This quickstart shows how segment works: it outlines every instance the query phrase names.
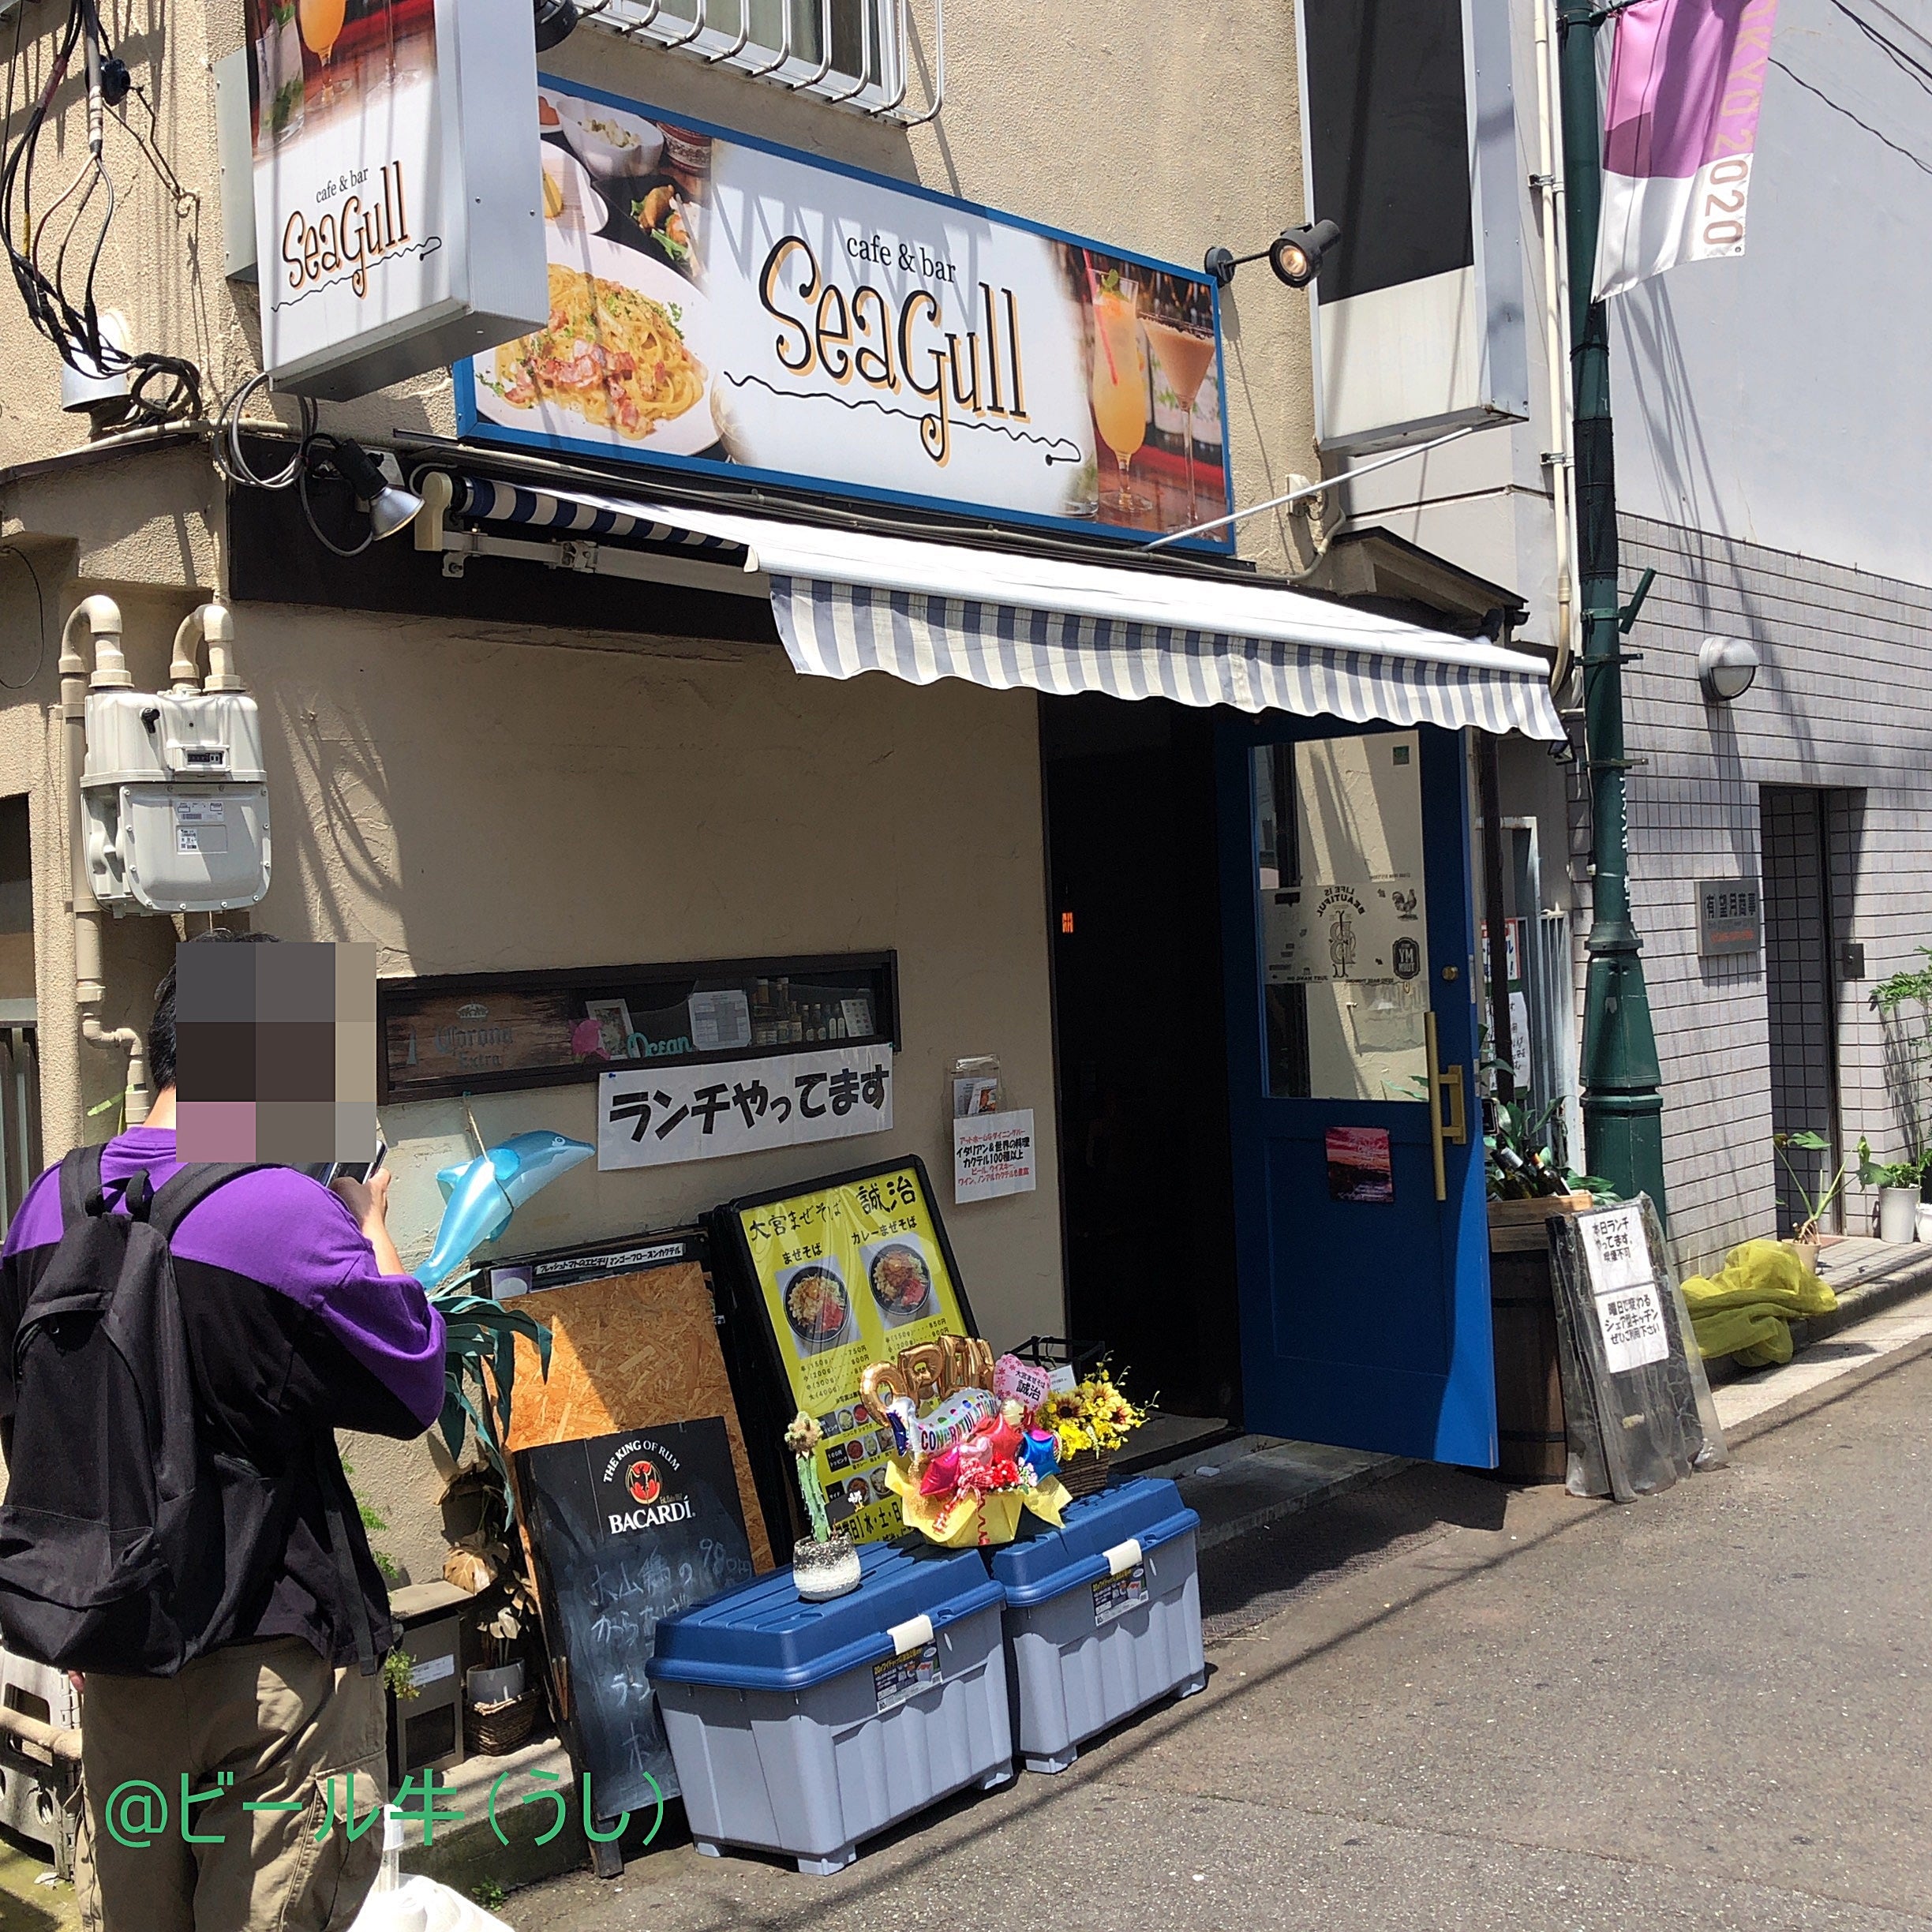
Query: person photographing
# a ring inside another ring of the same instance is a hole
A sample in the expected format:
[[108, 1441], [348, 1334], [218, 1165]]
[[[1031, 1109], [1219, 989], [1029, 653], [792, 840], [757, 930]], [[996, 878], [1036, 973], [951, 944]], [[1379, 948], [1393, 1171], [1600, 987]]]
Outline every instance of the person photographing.
[[[382, 1829], [350, 1834], [385, 1797], [386, 1700], [379, 1664], [395, 1639], [387, 1597], [334, 1441], [341, 1428], [411, 1440], [434, 1422], [444, 1400], [444, 1322], [399, 1259], [386, 1224], [387, 1172], [322, 1185], [295, 1168], [182, 1163], [177, 1152], [175, 972], [159, 985], [148, 1047], [157, 1096], [147, 1122], [50, 1167], [28, 1192], [0, 1252], [0, 1438], [10, 1479], [0, 1516], [0, 1626], [9, 1647], [83, 1673], [83, 1822], [76, 1885], [89, 1932], [334, 1932], [353, 1921], [377, 1873]], [[168, 1807], [166, 1830], [131, 1844], [103, 1808], [131, 1780], [159, 1789]]]

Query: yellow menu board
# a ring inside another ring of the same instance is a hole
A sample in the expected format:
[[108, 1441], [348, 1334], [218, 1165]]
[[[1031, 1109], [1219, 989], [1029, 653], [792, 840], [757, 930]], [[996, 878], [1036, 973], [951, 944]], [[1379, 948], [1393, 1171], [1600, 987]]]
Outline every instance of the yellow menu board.
[[970, 1333], [942, 1237], [927, 1198], [922, 1167], [912, 1163], [834, 1181], [782, 1199], [739, 1205], [735, 1210], [789, 1387], [799, 1407], [818, 1418], [825, 1435], [818, 1456], [828, 1496], [842, 1493], [854, 1504], [854, 1515], [841, 1526], [856, 1542], [879, 1540], [903, 1530], [900, 1505], [883, 1479], [892, 1440], [882, 1418], [868, 1413], [860, 1395], [860, 1377], [867, 1365], [943, 1335]]

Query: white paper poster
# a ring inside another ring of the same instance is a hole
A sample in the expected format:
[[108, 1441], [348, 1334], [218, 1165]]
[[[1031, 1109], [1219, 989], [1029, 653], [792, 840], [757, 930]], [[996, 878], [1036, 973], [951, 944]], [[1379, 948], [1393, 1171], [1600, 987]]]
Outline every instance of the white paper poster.
[[1034, 1191], [1037, 1185], [1033, 1110], [1020, 1110], [956, 1118], [953, 1122], [955, 1204], [984, 1201]]
[[600, 1171], [649, 1167], [873, 1133], [893, 1127], [893, 1052], [889, 1044], [826, 1050], [721, 1065], [616, 1068], [600, 1076], [597, 1148]]
[[1578, 1215], [1577, 1222], [1608, 1366], [1613, 1372], [1624, 1372], [1666, 1358], [1670, 1346], [1640, 1207], [1632, 1204]]

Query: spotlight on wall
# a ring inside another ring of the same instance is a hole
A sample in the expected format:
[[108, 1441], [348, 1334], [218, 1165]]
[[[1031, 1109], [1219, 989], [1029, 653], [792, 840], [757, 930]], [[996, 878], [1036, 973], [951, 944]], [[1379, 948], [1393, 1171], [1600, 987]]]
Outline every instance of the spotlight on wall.
[[379, 541], [406, 527], [424, 508], [424, 500], [416, 493], [388, 479], [370, 455], [356, 443], [343, 439], [330, 455], [332, 465], [368, 510], [374, 538]]
[[1239, 257], [1222, 245], [1209, 248], [1204, 260], [1204, 270], [1220, 287], [1231, 284], [1238, 265], [1266, 257], [1277, 278], [1292, 288], [1305, 288], [1316, 279], [1326, 258], [1341, 239], [1342, 230], [1333, 220], [1322, 219], [1309, 225], [1284, 230], [1267, 248]]
[[1697, 661], [1698, 678], [1706, 700], [1713, 702], [1728, 702], [1742, 697], [1753, 684], [1761, 664], [1756, 648], [1746, 639], [1709, 636], [1700, 644]]
[[534, 0], [535, 43], [539, 52], [550, 50], [569, 37], [578, 23], [579, 12], [573, 0]]

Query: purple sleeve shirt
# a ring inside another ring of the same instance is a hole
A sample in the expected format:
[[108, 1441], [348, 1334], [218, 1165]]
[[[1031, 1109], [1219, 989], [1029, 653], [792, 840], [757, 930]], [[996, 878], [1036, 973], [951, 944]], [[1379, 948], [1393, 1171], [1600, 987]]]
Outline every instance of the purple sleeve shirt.
[[[440, 1413], [444, 1392], [444, 1324], [413, 1277], [384, 1275], [355, 1219], [340, 1196], [297, 1169], [271, 1166], [233, 1180], [193, 1208], [177, 1231], [173, 1247], [177, 1257], [240, 1275], [287, 1297], [317, 1320], [426, 1429]], [[142, 1127], [123, 1133], [109, 1144], [102, 1159], [104, 1182], [123, 1182], [144, 1169], [156, 1192], [179, 1170], [174, 1129]], [[5, 1255], [58, 1242], [62, 1230], [58, 1171], [51, 1168], [36, 1181], [6, 1233]]]

